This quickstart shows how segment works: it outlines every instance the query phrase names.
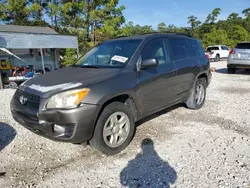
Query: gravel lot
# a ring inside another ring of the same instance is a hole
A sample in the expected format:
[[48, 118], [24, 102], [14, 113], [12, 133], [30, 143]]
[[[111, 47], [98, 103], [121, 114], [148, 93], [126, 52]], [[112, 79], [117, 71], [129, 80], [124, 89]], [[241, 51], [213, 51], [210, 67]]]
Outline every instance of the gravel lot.
[[14, 90], [7, 89], [0, 92], [0, 172], [6, 172], [5, 176], [0, 177], [0, 187], [71, 187], [179, 187], [183, 188], [192, 187], [225, 187], [230, 188], [243, 187], [250, 188], [250, 77], [249, 73], [241, 71], [234, 75], [227, 75], [226, 70], [226, 62], [211, 63], [217, 70], [213, 75], [212, 81], [207, 93], [207, 100], [205, 106], [199, 111], [189, 110], [182, 106], [176, 106], [149, 118], [143, 122], [138, 123], [137, 133], [129, 147], [117, 156], [105, 157], [89, 147], [54, 142], [36, 135], [17, 124], [10, 115], [9, 103]]

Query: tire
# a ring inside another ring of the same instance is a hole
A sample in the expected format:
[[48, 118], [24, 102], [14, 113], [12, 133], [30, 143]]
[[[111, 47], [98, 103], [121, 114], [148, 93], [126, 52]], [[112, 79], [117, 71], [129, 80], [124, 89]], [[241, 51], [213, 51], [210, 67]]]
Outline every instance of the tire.
[[[186, 103], [186, 106], [190, 109], [198, 110], [199, 109], [204, 105], [206, 97], [206, 90], [207, 86], [206, 79], [202, 78], [200, 79], [198, 79], [195, 84], [193, 89], [192, 90], [192, 91]], [[202, 98], [198, 98], [201, 100], [197, 100], [197, 91], [201, 91], [203, 96]], [[200, 88], [201, 88], [201, 90], [197, 90]]]
[[229, 68], [227, 69], [229, 74], [234, 74], [236, 71], [236, 69], [234, 68]]
[[[129, 107], [122, 103], [118, 102], [113, 102], [105, 107], [103, 111], [99, 117], [95, 128], [94, 134], [91, 140], [90, 141], [90, 145], [99, 151], [106, 155], [114, 155], [120, 152], [126, 148], [128, 146], [132, 139], [135, 131], [135, 123], [133, 114], [129, 108]], [[121, 121], [121, 119], [118, 119], [119, 116], [124, 118], [125, 120], [124, 121], [130, 123], [125, 123], [123, 128], [124, 132], [119, 128], [116, 127], [121, 127], [122, 124], [120, 124], [114, 125], [114, 120], [112, 120], [113, 117], [117, 117], [117, 119]], [[116, 137], [117, 139], [117, 143], [115, 146], [112, 141], [112, 139], [113, 141]], [[104, 131], [106, 130], [110, 130], [105, 133], [109, 136], [104, 136]], [[123, 137], [118, 135], [123, 134]], [[125, 139], [124, 134], [127, 135]], [[120, 144], [119, 146], [119, 142], [121, 142]]]
[[216, 62], [217, 62], [221, 59], [220, 58], [219, 54], [217, 54], [214, 60]]

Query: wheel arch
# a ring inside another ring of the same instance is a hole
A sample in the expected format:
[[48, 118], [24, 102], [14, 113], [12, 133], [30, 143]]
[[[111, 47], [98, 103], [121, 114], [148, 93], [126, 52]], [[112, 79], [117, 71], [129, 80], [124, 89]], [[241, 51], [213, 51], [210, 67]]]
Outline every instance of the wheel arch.
[[114, 102], [119, 102], [123, 103], [129, 107], [133, 114], [135, 121], [137, 120], [138, 116], [137, 106], [133, 96], [131, 94], [125, 93], [121, 93], [113, 96], [106, 97], [103, 99], [99, 101], [99, 106], [100, 104], [101, 108], [99, 112], [98, 117], [102, 112], [105, 107], [110, 104]]

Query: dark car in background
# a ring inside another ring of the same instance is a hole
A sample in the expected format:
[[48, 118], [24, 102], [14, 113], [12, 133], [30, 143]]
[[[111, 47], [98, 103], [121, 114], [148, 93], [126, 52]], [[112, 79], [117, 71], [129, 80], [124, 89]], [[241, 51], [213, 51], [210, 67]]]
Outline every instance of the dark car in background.
[[250, 42], [241, 42], [237, 44], [235, 48], [232, 49], [229, 53], [229, 55], [227, 61], [228, 73], [232, 74], [236, 72], [237, 69], [245, 69], [249, 70], [250, 68]]
[[211, 79], [210, 64], [204, 53], [200, 41], [188, 35], [177, 33], [153, 33], [128, 37], [121, 37], [106, 41], [92, 49], [77, 61], [73, 66], [65, 68], [36, 77], [27, 81], [18, 88], [11, 102], [11, 111], [15, 120], [28, 129], [38, 134], [53, 140], [74, 143], [82, 143], [87, 142], [100, 151], [108, 155], [113, 155], [123, 150], [131, 141], [136, 128], [135, 122], [154, 113], [179, 103], [185, 103], [189, 109], [198, 109], [202, 107], [205, 101], [206, 91]]

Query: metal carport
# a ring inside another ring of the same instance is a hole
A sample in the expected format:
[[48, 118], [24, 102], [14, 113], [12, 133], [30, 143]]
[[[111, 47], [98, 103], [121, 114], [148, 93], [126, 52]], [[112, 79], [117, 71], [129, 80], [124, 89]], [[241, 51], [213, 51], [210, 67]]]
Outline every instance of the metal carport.
[[[44, 65], [42, 49], [49, 48], [53, 49], [72, 48], [77, 49], [77, 54], [79, 57], [78, 40], [76, 36], [60, 35], [56, 34], [56, 32], [52, 34], [41, 33], [39, 34], [35, 33], [31, 33], [25, 32], [26, 33], [12, 32], [1, 32], [0, 30], [0, 48], [9, 49], [40, 49], [41, 54], [43, 71], [45, 72]], [[0, 89], [2, 83], [0, 79]]]

